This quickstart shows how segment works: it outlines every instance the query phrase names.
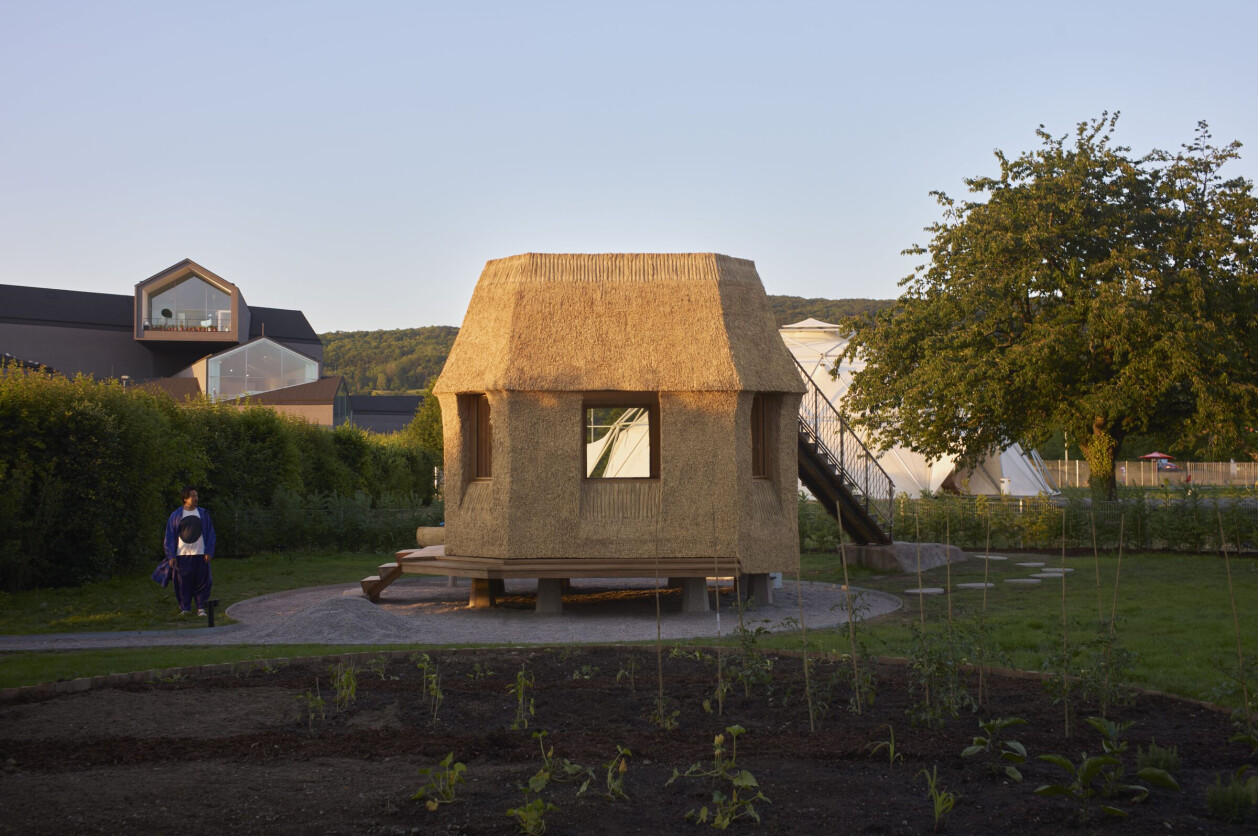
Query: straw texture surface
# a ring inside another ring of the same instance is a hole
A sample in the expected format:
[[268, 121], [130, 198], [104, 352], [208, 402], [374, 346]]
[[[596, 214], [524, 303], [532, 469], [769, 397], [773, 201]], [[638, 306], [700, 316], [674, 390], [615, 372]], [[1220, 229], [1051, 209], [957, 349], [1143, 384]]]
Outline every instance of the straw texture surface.
[[[712, 254], [524, 255], [489, 262], [477, 285], [462, 328], [434, 391], [442, 407], [446, 462], [446, 554], [466, 557], [641, 560], [646, 574], [654, 557], [738, 558], [742, 572], [785, 571], [797, 560], [796, 473], [796, 418], [803, 385], [777, 330], [753, 262]], [[583, 438], [587, 397], [609, 395], [658, 398], [658, 473], [643, 479], [586, 479]], [[488, 479], [471, 478], [475, 434], [470, 403], [481, 392], [488, 398], [492, 425], [492, 476]], [[753, 395], [767, 398], [768, 478], [752, 479], [751, 418]]]

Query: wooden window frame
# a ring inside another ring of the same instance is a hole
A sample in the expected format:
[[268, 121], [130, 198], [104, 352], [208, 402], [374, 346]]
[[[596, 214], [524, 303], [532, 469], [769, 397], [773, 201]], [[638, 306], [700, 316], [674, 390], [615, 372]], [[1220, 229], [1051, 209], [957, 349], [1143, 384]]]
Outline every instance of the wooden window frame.
[[753, 479], [770, 479], [769, 466], [768, 439], [770, 435], [768, 421], [768, 405], [766, 397], [760, 393], [755, 393], [752, 398], [750, 419], [751, 431], [751, 475]]
[[468, 481], [492, 480], [493, 437], [492, 426], [492, 410], [487, 395], [483, 393], [472, 393], [464, 396], [466, 406], [468, 451]]
[[[592, 482], [635, 482], [658, 481], [660, 477], [660, 415], [658, 394], [650, 392], [590, 392], [583, 395], [579, 425], [581, 452], [581, 479]], [[586, 440], [587, 413], [590, 408], [642, 408], [648, 411], [648, 435], [650, 467], [650, 475], [646, 477], [588, 477], [587, 445]]]

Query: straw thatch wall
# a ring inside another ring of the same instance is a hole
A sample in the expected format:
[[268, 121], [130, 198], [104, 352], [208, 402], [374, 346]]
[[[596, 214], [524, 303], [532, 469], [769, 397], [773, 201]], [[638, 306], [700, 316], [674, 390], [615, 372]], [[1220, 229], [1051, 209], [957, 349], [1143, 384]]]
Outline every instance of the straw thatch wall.
[[[804, 386], [776, 330], [760, 280], [752, 262], [711, 254], [528, 255], [489, 262], [478, 284], [462, 328], [436, 387], [445, 425], [447, 554], [499, 558], [619, 558], [643, 560], [645, 574], [653, 557], [738, 557], [744, 572], [780, 571], [793, 567], [797, 553], [795, 444], [797, 410]], [[583, 457], [584, 399], [588, 393], [624, 392], [658, 400], [659, 478], [643, 479], [585, 479]], [[475, 481], [467, 470], [473, 440], [468, 394], [485, 393], [493, 416], [493, 478]], [[769, 479], [751, 478], [751, 402], [755, 392], [769, 396]]]

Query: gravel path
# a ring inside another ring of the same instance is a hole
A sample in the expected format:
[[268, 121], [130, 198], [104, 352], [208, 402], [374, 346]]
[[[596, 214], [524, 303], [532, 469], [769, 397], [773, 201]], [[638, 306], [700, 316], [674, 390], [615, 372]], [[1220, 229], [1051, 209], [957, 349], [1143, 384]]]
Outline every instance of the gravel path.
[[[239, 623], [221, 627], [156, 631], [0, 636], [0, 651], [61, 650], [183, 645], [272, 644], [453, 644], [458, 643], [517, 644], [610, 643], [656, 638], [655, 598], [652, 579], [574, 579], [572, 594], [565, 594], [563, 614], [542, 616], [533, 612], [534, 581], [506, 581], [506, 595], [492, 610], [467, 608], [468, 584], [450, 588], [445, 578], [410, 576], [393, 583], [384, 593], [378, 606], [369, 602], [357, 584], [304, 588], [255, 598], [231, 605], [226, 612]], [[792, 580], [774, 591], [775, 603], [745, 612], [744, 622], [773, 631], [791, 630], [800, 618], [808, 628], [846, 624], [843, 588], [835, 584], [805, 583], [798, 588]], [[721, 589], [721, 613], [680, 613], [680, 590], [661, 590], [660, 636], [669, 640], [730, 634], [738, 623], [728, 586]], [[856, 589], [867, 618], [899, 610], [902, 601], [888, 593]]]

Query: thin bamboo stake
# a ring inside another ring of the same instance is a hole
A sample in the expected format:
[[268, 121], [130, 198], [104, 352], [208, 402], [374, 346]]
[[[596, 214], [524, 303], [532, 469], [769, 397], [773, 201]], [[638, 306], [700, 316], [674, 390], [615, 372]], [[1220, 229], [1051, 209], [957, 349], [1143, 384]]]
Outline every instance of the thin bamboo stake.
[[1066, 574], [1065, 570], [1066, 548], [1066, 509], [1063, 505], [1062, 512], [1061, 560], [1061, 618], [1062, 640], [1062, 672], [1064, 715], [1064, 729], [1066, 739], [1070, 736], [1069, 662], [1069, 655], [1066, 595]]
[[[802, 558], [797, 553], [796, 574], [796, 593], [802, 642], [802, 653], [806, 700], [808, 708], [810, 731], [815, 733], [815, 713], [811, 687], [811, 677], [806, 626], [802, 604]], [[842, 535], [842, 529], [840, 524], [840, 538]]]
[[[724, 689], [723, 684], [723, 642], [720, 619], [720, 580], [719, 559], [717, 549], [713, 547], [715, 592], [715, 606], [717, 637], [717, 645], [716, 650], [717, 658], [718, 694], [718, 716], [723, 716]], [[712, 519], [712, 540], [715, 547], [716, 535], [716, 514], [714, 509]], [[799, 564], [799, 560], [797, 556], [797, 569]], [[704, 593], [706, 598], [706, 581]]]
[[985, 617], [987, 605], [989, 576], [990, 572], [990, 543], [991, 513], [989, 508], [987, 512], [986, 526], [984, 580], [979, 633], [981, 652], [980, 652], [978, 696], [978, 703], [981, 708], [984, 700], [986, 653]]
[[[1108, 633], [1108, 638], [1105, 645], [1104, 670], [1104, 694], [1109, 695], [1110, 675], [1111, 671], [1110, 664], [1113, 646], [1116, 636], [1116, 610], [1118, 595], [1119, 578], [1123, 548], [1122, 542], [1125, 531], [1125, 514], [1121, 514], [1120, 519], [1120, 536], [1118, 562], [1118, 568], [1116, 574], [1111, 616]], [[1102, 704], [1102, 717], [1107, 717], [1108, 695]]]
[[843, 589], [845, 596], [852, 666], [853, 670], [853, 684], [855, 699], [856, 711], [858, 715], [862, 713], [862, 709], [855, 629], [855, 621], [852, 603], [843, 531], [840, 526], [839, 541], [841, 561], [844, 577]]
[[1103, 611], [1103, 604], [1101, 584], [1099, 569], [1099, 554], [1097, 544], [1095, 517], [1095, 512], [1090, 512], [1092, 541], [1094, 552], [1094, 564], [1098, 605], [1098, 623], [1103, 624], [1104, 620]]
[[665, 720], [664, 689], [662, 663], [662, 638], [659, 573], [659, 525], [657, 517], [654, 556], [654, 598], [656, 615], [657, 637], [657, 677], [658, 689], [656, 710], [658, 715], [657, 720], [662, 730], [666, 724]]
[[1238, 613], [1236, 605], [1230, 568], [1230, 558], [1227, 548], [1221, 514], [1216, 505], [1216, 514], [1218, 518], [1227, 576], [1229, 596], [1233, 616], [1238, 658], [1238, 674], [1242, 689], [1242, 696], [1246, 722], [1246, 733], [1253, 735], [1253, 725], [1248, 694], [1247, 682]]
[[[916, 547], [917, 567], [917, 582], [919, 606], [920, 628], [920, 633], [923, 655], [926, 650], [926, 630], [924, 612], [924, 602], [925, 596], [922, 592], [921, 559], [920, 514], [920, 506], [915, 506]], [[931, 702], [929, 684], [924, 687], [925, 702], [928, 710]]]
[[952, 641], [953, 625], [953, 616], [951, 570], [950, 539], [950, 515], [945, 511], [946, 534], [945, 545], [946, 587], [945, 591], [947, 603], [949, 640]]
[[1125, 528], [1125, 513], [1120, 515], [1120, 535], [1115, 579], [1110, 624], [1110, 629], [1111, 637], [1114, 633], [1116, 628], [1116, 609], [1118, 597], [1118, 590], [1120, 578], [1123, 553]]
[[920, 521], [920, 508], [915, 507], [916, 543], [916, 572], [918, 592], [920, 624], [924, 635], [925, 628], [924, 607], [924, 596], [921, 591], [922, 587], [921, 550]]

